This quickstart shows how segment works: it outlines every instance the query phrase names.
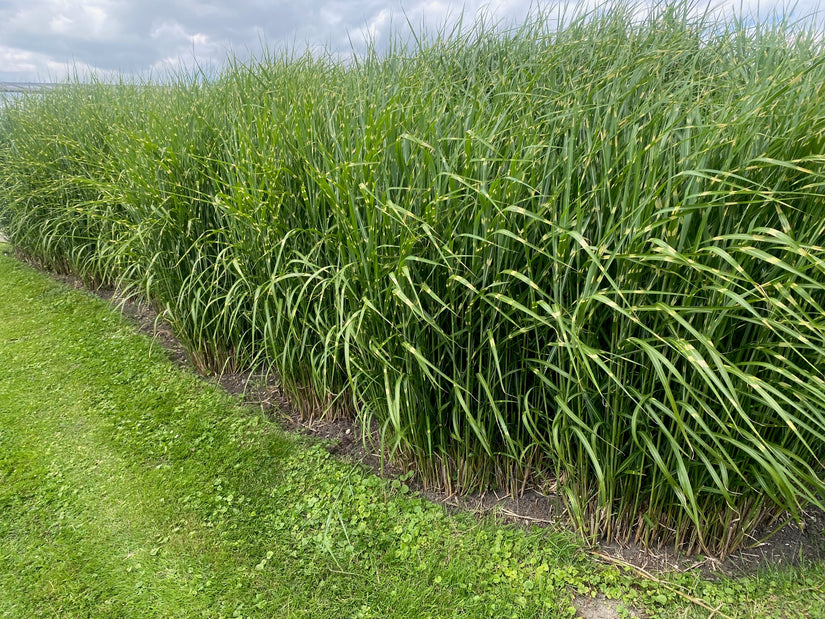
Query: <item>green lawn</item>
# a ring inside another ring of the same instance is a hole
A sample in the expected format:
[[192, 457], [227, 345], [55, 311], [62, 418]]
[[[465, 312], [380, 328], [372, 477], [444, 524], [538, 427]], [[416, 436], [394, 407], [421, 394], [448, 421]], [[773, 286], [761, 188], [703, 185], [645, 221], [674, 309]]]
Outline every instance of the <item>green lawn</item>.
[[573, 595], [603, 592], [656, 616], [708, 616], [708, 612], [675, 594], [677, 588], [732, 616], [823, 616], [825, 571], [822, 566], [767, 571], [744, 580], [702, 581], [694, 574], [671, 576], [667, 586], [641, 580], [632, 573], [596, 565], [569, 534], [516, 529], [464, 516], [448, 516], [441, 507], [409, 495], [403, 485], [382, 480], [357, 466], [334, 459], [315, 441], [283, 433], [268, 416], [237, 403], [231, 397], [172, 363], [105, 303], [88, 294], [72, 290], [3, 255], [0, 244], [0, 617], [431, 617], [570, 617]]

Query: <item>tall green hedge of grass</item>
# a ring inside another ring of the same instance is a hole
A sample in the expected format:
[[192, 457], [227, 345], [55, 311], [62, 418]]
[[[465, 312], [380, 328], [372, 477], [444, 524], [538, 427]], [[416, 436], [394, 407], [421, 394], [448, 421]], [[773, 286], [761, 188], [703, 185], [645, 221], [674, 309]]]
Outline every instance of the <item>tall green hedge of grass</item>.
[[764, 23], [695, 15], [690, 4], [663, 5], [645, 17], [621, 4], [555, 25], [538, 15], [516, 30], [475, 26], [341, 62], [332, 57], [276, 55], [229, 67], [215, 79], [180, 79], [171, 85], [75, 84], [7, 103], [0, 114], [0, 205], [6, 234], [17, 249], [46, 265], [141, 292], [167, 314], [197, 365], [214, 372], [257, 363], [274, 367], [302, 410], [355, 415], [379, 425], [384, 449], [416, 467], [425, 481], [463, 492], [495, 486], [517, 492], [529, 482], [557, 489], [582, 533], [594, 538], [678, 544], [685, 549], [724, 554], [741, 544], [757, 525], [825, 499], [825, 47], [813, 24], [780, 19]]

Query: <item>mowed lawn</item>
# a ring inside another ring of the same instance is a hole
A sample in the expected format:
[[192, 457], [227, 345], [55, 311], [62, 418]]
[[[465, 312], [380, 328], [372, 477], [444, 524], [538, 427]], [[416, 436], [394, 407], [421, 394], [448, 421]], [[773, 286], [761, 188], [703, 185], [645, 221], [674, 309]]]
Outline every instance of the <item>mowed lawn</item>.
[[136, 334], [108, 305], [90, 295], [67, 288], [3, 256], [0, 269], [0, 616], [17, 617], [365, 616], [513, 616], [549, 612], [551, 617], [567, 611], [573, 590], [547, 576], [560, 562], [567, 570], [583, 563], [572, 537], [553, 534], [528, 535], [445, 515], [441, 508], [414, 497], [351, 464], [334, 461], [322, 446], [283, 433], [263, 414], [239, 405], [229, 396], [173, 364], [149, 339]]
[[709, 582], [694, 573], [672, 576], [664, 583], [644, 580], [631, 571], [596, 564], [569, 533], [510, 528], [466, 515], [448, 515], [441, 507], [411, 495], [403, 482], [380, 479], [358, 466], [334, 459], [318, 441], [284, 434], [267, 415], [239, 404], [226, 394], [171, 362], [149, 339], [138, 334], [109, 305], [87, 293], [71, 290], [5, 255], [0, 244], [0, 616], [5, 617], [539, 617], [573, 616], [573, 598], [601, 593], [621, 600], [620, 605], [655, 616], [707, 616], [709, 611], [683, 597], [699, 597], [720, 616], [822, 616], [824, 571], [821, 566], [764, 571], [745, 579]]

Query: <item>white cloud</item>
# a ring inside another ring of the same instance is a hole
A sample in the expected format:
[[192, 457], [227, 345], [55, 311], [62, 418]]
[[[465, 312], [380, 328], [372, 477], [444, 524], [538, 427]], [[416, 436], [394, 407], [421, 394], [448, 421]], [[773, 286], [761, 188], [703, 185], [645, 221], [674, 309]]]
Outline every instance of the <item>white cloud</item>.
[[114, 73], [110, 71], [105, 71], [87, 63], [75, 61], [62, 61], [56, 60], [44, 54], [22, 49], [5, 46], [0, 46], [0, 75], [3, 81], [23, 82], [32, 81], [58, 82], [63, 81], [72, 76], [85, 79], [94, 75], [98, 78], [115, 77]]
[[112, 23], [109, 17], [111, 9], [108, 2], [64, 2], [51, 2], [56, 9], [49, 23], [51, 31], [56, 34], [84, 38], [101, 38], [110, 40], [115, 33], [116, 24]]
[[13, 76], [23, 77], [37, 72], [39, 66], [48, 60], [48, 57], [36, 54], [30, 51], [4, 46], [0, 46], [0, 67], [2, 67], [3, 72]]
[[154, 26], [149, 34], [151, 39], [159, 40], [174, 46], [197, 44], [207, 46], [210, 44], [210, 37], [206, 34], [200, 32], [192, 33], [188, 32], [184, 26], [177, 22], [163, 22]]
[[374, 40], [386, 34], [386, 29], [390, 24], [391, 10], [384, 8], [376, 15], [375, 15], [361, 31], [368, 40]]

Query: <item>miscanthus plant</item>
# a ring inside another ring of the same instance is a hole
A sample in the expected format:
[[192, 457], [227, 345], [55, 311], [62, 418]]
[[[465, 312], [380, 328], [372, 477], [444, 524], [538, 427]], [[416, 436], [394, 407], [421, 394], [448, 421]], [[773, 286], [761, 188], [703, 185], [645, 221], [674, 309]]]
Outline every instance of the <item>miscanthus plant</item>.
[[196, 365], [211, 372], [254, 363], [274, 367], [304, 414], [348, 414], [379, 425], [384, 451], [415, 468], [426, 482], [462, 492], [500, 486], [517, 493], [530, 483], [558, 491], [578, 528], [588, 537], [679, 544], [683, 549], [725, 554], [787, 510], [796, 517], [807, 504], [824, 504], [825, 474], [825, 49], [815, 23], [782, 19], [762, 23], [697, 13], [691, 4], [664, 4], [643, 14], [627, 4], [556, 19], [538, 14], [514, 30], [475, 25], [343, 61], [330, 57], [271, 55], [247, 64], [233, 63], [215, 80], [181, 78], [172, 85], [74, 84], [7, 105], [0, 116], [0, 201], [7, 236], [20, 250], [49, 266], [73, 270], [93, 281], [111, 281], [145, 295], [172, 321]]

